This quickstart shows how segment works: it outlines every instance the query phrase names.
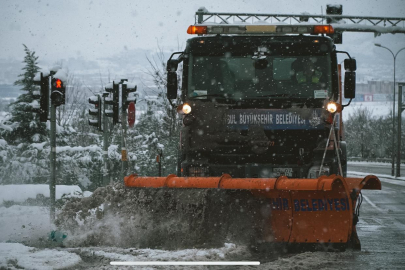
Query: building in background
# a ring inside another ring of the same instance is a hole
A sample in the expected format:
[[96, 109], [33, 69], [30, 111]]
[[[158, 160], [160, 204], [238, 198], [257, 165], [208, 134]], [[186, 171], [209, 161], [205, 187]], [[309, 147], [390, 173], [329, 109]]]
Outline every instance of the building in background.
[[[393, 81], [368, 81], [366, 82], [362, 82], [356, 83], [356, 98], [352, 101], [357, 102], [378, 102], [393, 101]], [[398, 97], [398, 81], [396, 84], [396, 101]]]

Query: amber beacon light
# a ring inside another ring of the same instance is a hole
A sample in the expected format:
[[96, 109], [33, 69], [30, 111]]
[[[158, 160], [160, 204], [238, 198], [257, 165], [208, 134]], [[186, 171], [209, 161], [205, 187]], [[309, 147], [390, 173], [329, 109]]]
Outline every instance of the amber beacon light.
[[330, 25], [315, 25], [314, 28], [314, 33], [317, 34], [333, 34], [334, 32], [334, 30], [332, 26]]
[[207, 26], [200, 26], [190, 25], [188, 28], [187, 33], [190, 34], [206, 34], [207, 32]]

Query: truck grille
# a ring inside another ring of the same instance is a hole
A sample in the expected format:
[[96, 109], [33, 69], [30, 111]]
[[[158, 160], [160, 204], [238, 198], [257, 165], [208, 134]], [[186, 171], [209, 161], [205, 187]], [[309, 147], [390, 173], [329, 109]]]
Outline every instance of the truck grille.
[[321, 133], [320, 131], [313, 132], [305, 131], [280, 131], [276, 132], [266, 131], [266, 135], [269, 141], [258, 141], [260, 142], [250, 141], [246, 136], [246, 140], [219, 142], [215, 150], [207, 152], [209, 163], [228, 164], [261, 163], [284, 164], [295, 164], [299, 158], [299, 149], [303, 149], [307, 156], [317, 146], [317, 139]]

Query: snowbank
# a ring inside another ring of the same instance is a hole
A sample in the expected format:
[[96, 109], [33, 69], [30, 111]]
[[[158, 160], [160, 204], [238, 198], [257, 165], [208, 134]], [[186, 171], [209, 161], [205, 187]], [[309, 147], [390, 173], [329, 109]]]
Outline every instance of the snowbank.
[[81, 262], [81, 258], [77, 254], [71, 253], [64, 251], [53, 250], [47, 249], [41, 250], [37, 250], [34, 248], [25, 246], [21, 244], [15, 243], [0, 243], [0, 268], [4, 267], [6, 269], [39, 269], [43, 270], [52, 269], [60, 269], [73, 266]]
[[[179, 191], [178, 189], [127, 189], [122, 182], [117, 182], [97, 189], [91, 197], [73, 199], [65, 204], [58, 214], [55, 223], [59, 230], [67, 232], [68, 236], [64, 243], [65, 247], [82, 246], [113, 246], [139, 248], [155, 248], [170, 249], [208, 247], [220, 247], [226, 240], [237, 244], [249, 242], [251, 235], [255, 233], [253, 217], [255, 211], [248, 211], [253, 207], [260, 207], [247, 202], [249, 195], [243, 196], [238, 200], [234, 200], [232, 194], [212, 189], [191, 189]], [[210, 198], [208, 204], [206, 198]], [[226, 224], [221, 226], [217, 224]]]
[[51, 226], [49, 209], [47, 207], [31, 206], [24, 206], [14, 205], [8, 208], [4, 207], [0, 207], [0, 242], [4, 242], [8, 241], [15, 242], [37, 242], [40, 238], [47, 239], [47, 235], [56, 228], [52, 224]]
[[[40, 194], [46, 197], [50, 197], [49, 185], [41, 184], [37, 185], [31, 184], [24, 185], [0, 185], [0, 205], [5, 201], [23, 202], [30, 198], [34, 199], [37, 198], [37, 195]], [[81, 188], [78, 186], [56, 185], [56, 199], [59, 199], [65, 194], [70, 197], [79, 197], [82, 192]]]

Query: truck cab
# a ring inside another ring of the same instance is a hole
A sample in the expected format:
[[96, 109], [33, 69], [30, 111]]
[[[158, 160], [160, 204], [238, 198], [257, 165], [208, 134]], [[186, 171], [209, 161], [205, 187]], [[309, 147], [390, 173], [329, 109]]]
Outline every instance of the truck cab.
[[[324, 27], [322, 33], [314, 33], [315, 29], [308, 26], [303, 27], [310, 33], [303, 33], [302, 29], [290, 29], [295, 33], [288, 33], [283, 27], [271, 25], [251, 28], [244, 26], [207, 26], [188, 30], [200, 35], [188, 40], [185, 50], [175, 59], [173, 54], [168, 63], [168, 98], [175, 98], [177, 93], [177, 64], [183, 61], [183, 70], [181, 86], [181, 104], [177, 111], [182, 114], [183, 122], [181, 133], [179, 165], [182, 176], [217, 176], [228, 174], [236, 178], [254, 177], [261, 178], [276, 177], [283, 175], [294, 178], [315, 178], [321, 175], [339, 174], [338, 153], [343, 165], [343, 174], [345, 174], [345, 144], [342, 133], [341, 111], [328, 111], [328, 104], [337, 104], [341, 109], [341, 91], [336, 48], [332, 39], [324, 34], [331, 31], [330, 26]], [[348, 97], [354, 97], [354, 78], [346, 75], [348, 79], [345, 88]], [[331, 137], [331, 125], [334, 125], [336, 144]], [[353, 66], [353, 59], [351, 59], [347, 66]], [[353, 68], [349, 68], [349, 73], [354, 73]]]

